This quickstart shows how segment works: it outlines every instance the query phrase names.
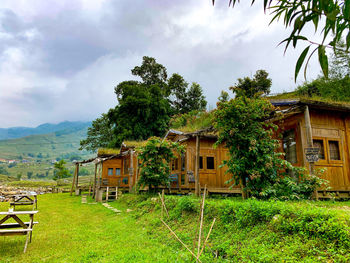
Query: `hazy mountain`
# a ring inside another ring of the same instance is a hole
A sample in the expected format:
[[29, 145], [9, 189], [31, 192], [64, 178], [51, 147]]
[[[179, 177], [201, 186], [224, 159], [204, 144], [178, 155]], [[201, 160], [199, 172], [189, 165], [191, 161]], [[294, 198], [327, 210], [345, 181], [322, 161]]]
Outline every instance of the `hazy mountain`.
[[90, 123], [74, 122], [76, 123], [69, 122], [65, 122], [57, 125], [49, 124], [39, 125], [41, 131], [46, 130], [55, 130], [57, 131], [44, 134], [31, 135], [14, 139], [0, 140], [0, 158], [11, 159], [26, 158], [43, 159], [54, 159], [57, 157], [65, 158], [66, 159], [73, 155], [77, 155], [83, 158], [92, 154], [85, 151], [79, 151], [80, 141], [86, 137], [87, 129]]
[[34, 128], [26, 127], [18, 127], [4, 128], [0, 128], [0, 140], [12, 139], [19, 138], [31, 135], [46, 134], [56, 132], [64, 132], [68, 133], [73, 131], [77, 131], [88, 127], [91, 125], [91, 122], [73, 122], [66, 121], [56, 124], [52, 124], [48, 123], [42, 124]]

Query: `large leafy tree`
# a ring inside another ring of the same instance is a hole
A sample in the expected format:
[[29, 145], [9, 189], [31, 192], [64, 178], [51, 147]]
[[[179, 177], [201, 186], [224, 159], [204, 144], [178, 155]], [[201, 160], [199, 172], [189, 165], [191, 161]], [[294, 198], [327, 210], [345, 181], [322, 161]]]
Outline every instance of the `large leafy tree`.
[[269, 119], [274, 109], [273, 105], [267, 100], [262, 98], [249, 98], [244, 96], [240, 96], [227, 102], [219, 102], [217, 110], [215, 112], [215, 126], [219, 133], [218, 144], [224, 143], [228, 149], [230, 154], [228, 160], [224, 161], [224, 165], [228, 167], [227, 171], [233, 175], [231, 182], [237, 184], [241, 183], [245, 190], [249, 190], [255, 196], [259, 196], [262, 191], [273, 185], [276, 180], [278, 170], [287, 166], [287, 162], [281, 158], [282, 153], [278, 153], [279, 141], [273, 138], [273, 132], [278, 128], [275, 124], [263, 120]]
[[272, 84], [272, 80], [268, 77], [268, 73], [264, 70], [258, 70], [252, 79], [248, 77], [238, 79], [238, 83], [234, 84], [236, 85], [230, 88], [236, 96], [237, 97], [245, 96], [246, 97], [252, 98], [256, 96], [263, 95], [261, 94], [268, 95], [270, 92], [270, 88]]
[[[306, 74], [307, 65], [311, 56], [317, 52], [320, 65], [325, 77], [328, 78], [328, 60], [326, 52], [326, 47], [333, 48], [335, 52], [342, 51], [349, 52], [350, 42], [350, 0], [264, 0], [263, 5], [264, 11], [271, 11], [272, 15], [271, 23], [280, 20], [290, 32], [289, 36], [280, 43], [285, 43], [285, 50], [291, 45], [295, 48], [298, 42], [305, 42], [307, 46], [300, 55], [295, 66], [295, 80], [304, 63], [305, 64], [304, 73]], [[312, 39], [305, 29], [309, 25], [313, 26], [316, 32], [318, 30], [323, 33], [323, 38], [321, 42]], [[337, 42], [342, 38], [346, 40], [344, 48], [340, 49], [336, 47]], [[229, 4], [233, 6], [240, 0], [228, 0]], [[250, 2], [253, 4], [257, 1], [253, 0]], [[215, 0], [212, 0], [214, 5]]]
[[119, 146], [123, 140], [143, 140], [148, 138], [151, 136], [162, 136], [167, 128], [170, 118], [170, 103], [163, 93], [164, 89], [158, 84], [147, 84], [135, 81], [126, 81], [120, 83], [116, 88], [119, 104], [108, 112], [108, 118], [114, 125], [113, 131], [116, 139], [115, 146]]
[[114, 90], [119, 104], [94, 121], [92, 126], [88, 131], [88, 135], [86, 139], [81, 141], [81, 147], [93, 151], [100, 147], [119, 147], [123, 140], [143, 140], [153, 136], [163, 136], [168, 127], [171, 116], [178, 113], [185, 113], [196, 110], [204, 110], [206, 106], [205, 98], [201, 87], [196, 83], [192, 83], [191, 88], [181, 75], [173, 74], [168, 80], [167, 69], [151, 57], [144, 56], [141, 65], [134, 67], [131, 71], [133, 75], [140, 78], [140, 80], [134, 80], [124, 81], [118, 84]]

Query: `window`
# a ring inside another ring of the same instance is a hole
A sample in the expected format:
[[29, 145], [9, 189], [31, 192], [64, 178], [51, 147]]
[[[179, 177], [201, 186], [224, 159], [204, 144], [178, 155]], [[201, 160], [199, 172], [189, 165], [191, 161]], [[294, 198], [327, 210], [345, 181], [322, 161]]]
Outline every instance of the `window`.
[[296, 141], [295, 134], [295, 130], [293, 129], [292, 129], [285, 131], [283, 134], [283, 149], [285, 153], [285, 159], [291, 163], [297, 163]]
[[214, 161], [214, 157], [206, 157], [207, 163], [207, 169], [215, 169]]
[[324, 140], [313, 140], [313, 146], [317, 148], [319, 148], [319, 159], [324, 160], [325, 160], [324, 146], [323, 141]]
[[339, 146], [339, 142], [337, 141], [331, 141], [330, 139], [329, 144], [329, 152], [330, 160], [341, 160], [340, 155]]
[[203, 158], [204, 157], [200, 156], [199, 161], [199, 169], [203, 169]]
[[113, 168], [108, 168], [108, 176], [112, 176], [113, 174]]
[[115, 174], [116, 176], [120, 176], [121, 174], [121, 169], [120, 168], [116, 168], [115, 170]]

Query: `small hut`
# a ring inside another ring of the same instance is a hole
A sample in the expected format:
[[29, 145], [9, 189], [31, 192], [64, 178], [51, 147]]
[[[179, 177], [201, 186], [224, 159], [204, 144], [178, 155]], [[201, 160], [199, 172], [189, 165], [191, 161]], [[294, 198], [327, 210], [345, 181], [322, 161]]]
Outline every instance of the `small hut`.
[[[350, 141], [350, 105], [343, 103], [329, 102], [307, 99], [270, 99], [271, 103], [280, 108], [283, 113], [283, 124], [281, 145], [287, 160], [296, 166], [306, 167], [311, 172], [315, 172], [317, 168], [325, 168], [325, 172], [322, 177], [330, 182], [331, 191], [338, 197], [350, 197], [349, 143]], [[319, 189], [320, 197], [328, 197], [326, 189]]]
[[212, 128], [207, 128], [191, 132], [172, 130], [172, 129], [167, 132], [165, 139], [180, 143], [185, 145], [186, 150], [184, 154], [176, 159], [171, 163], [171, 191], [186, 192], [198, 192], [206, 186], [209, 193], [241, 193], [240, 187], [238, 186], [231, 188], [230, 186], [234, 183], [225, 183], [233, 177], [226, 173], [227, 167], [220, 167], [222, 161], [227, 159], [228, 151], [223, 145], [214, 146], [218, 138]]

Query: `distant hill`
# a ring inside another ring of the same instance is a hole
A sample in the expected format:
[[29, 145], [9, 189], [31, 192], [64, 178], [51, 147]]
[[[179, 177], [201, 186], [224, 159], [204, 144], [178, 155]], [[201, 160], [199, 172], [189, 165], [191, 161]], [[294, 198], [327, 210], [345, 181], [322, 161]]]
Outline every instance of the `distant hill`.
[[[30, 132], [34, 132], [33, 129], [37, 132], [52, 131], [45, 134], [30, 135], [25, 137], [14, 139], [0, 140], [0, 158], [9, 159], [22, 159], [46, 160], [60, 158], [68, 159], [76, 157], [84, 158], [91, 155], [91, 153], [84, 151], [79, 151], [80, 140], [86, 137], [87, 129], [91, 123], [89, 122], [64, 122], [59, 124], [44, 124], [32, 129]], [[11, 128], [11, 136], [19, 136], [21, 128]], [[23, 128], [27, 130], [31, 128]], [[18, 133], [13, 133], [14, 130]]]
[[56, 124], [53, 124], [47, 123], [40, 125], [34, 128], [26, 127], [18, 127], [4, 128], [0, 128], [0, 140], [3, 140], [19, 138], [32, 135], [46, 134], [56, 132], [64, 131], [68, 133], [72, 132], [73, 131], [78, 131], [86, 128], [90, 126], [92, 122], [72, 122], [67, 121]]

